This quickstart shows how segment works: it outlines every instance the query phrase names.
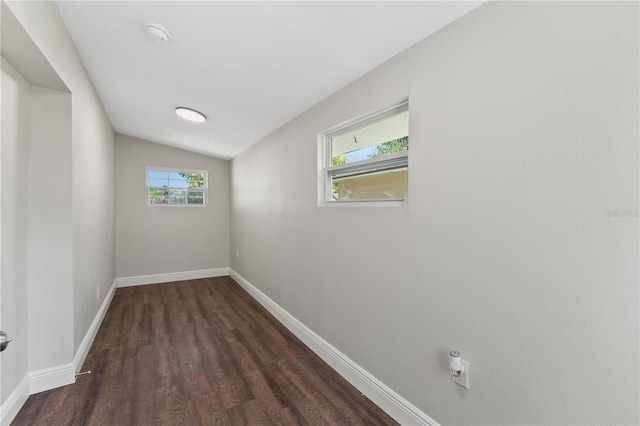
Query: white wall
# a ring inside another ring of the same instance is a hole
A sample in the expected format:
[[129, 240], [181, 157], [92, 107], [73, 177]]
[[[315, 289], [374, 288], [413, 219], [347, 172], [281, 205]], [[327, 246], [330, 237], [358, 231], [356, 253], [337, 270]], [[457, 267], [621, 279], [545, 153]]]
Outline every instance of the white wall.
[[[357, 363], [437, 421], [444, 424], [637, 424], [639, 391], [638, 242], [638, 4], [617, 2], [489, 2], [339, 91], [232, 160], [231, 268]], [[410, 198], [399, 208], [318, 208], [316, 134], [333, 125], [406, 97], [410, 98]], [[471, 363], [471, 390], [465, 390], [450, 381], [446, 353], [455, 348]]]
[[71, 363], [74, 357], [73, 308], [72, 189], [71, 102], [71, 94], [39, 87], [31, 86], [31, 99], [29, 119], [28, 167], [17, 177], [28, 181], [27, 282], [28, 293], [29, 371], [35, 371]]
[[[3, 34], [2, 47], [3, 58], [2, 91], [2, 308], [3, 328], [16, 339], [2, 355], [2, 374], [0, 418], [4, 424], [13, 418], [29, 394], [73, 382], [74, 361], [81, 360], [80, 344], [87, 333], [109, 288], [115, 280], [114, 245], [114, 198], [113, 130], [53, 2], [11, 2], [3, 5]], [[69, 90], [72, 94], [58, 92], [32, 86], [38, 82], [50, 83], [60, 90]], [[4, 58], [5, 54], [20, 65], [20, 71], [15, 71]], [[102, 297], [96, 301], [96, 282], [103, 288]]]
[[[73, 281], [74, 353], [78, 349], [115, 277], [114, 188], [114, 133], [112, 127], [54, 2], [41, 1], [29, 2], [14, 1], [6, 3], [37, 46], [72, 93], [72, 135]], [[96, 301], [96, 289], [99, 285], [102, 296]]]
[[2, 88], [1, 131], [1, 178], [2, 210], [0, 227], [2, 231], [0, 252], [1, 274], [1, 283], [13, 283], [9, 286], [2, 286], [2, 302], [1, 319], [2, 329], [15, 339], [10, 345], [10, 350], [2, 351], [1, 362], [0, 403], [4, 403], [28, 372], [28, 350], [27, 315], [28, 307], [27, 284], [27, 207], [28, 181], [23, 177], [27, 174], [28, 159], [30, 90], [28, 82], [6, 61], [2, 60], [2, 79], [0, 83]]
[[[229, 267], [229, 161], [223, 160], [178, 149], [132, 137], [117, 134], [116, 139], [116, 264], [118, 277], [136, 277], [140, 276], [224, 268]], [[208, 174], [208, 204], [203, 207], [146, 206], [146, 167], [161, 167], [184, 169], [206, 170]]]

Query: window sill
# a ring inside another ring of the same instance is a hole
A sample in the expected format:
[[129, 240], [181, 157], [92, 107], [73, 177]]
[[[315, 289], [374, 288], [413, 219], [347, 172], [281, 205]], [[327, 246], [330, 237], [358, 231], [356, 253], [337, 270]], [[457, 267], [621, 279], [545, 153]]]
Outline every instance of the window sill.
[[336, 207], [340, 208], [353, 207], [393, 207], [397, 208], [401, 207], [405, 205], [406, 199], [385, 199], [381, 200], [366, 200], [332, 201], [325, 201], [320, 203], [318, 207]]
[[196, 208], [207, 207], [207, 204], [168, 204], [150, 203], [146, 203], [147, 208], [148, 207], [181, 207]]

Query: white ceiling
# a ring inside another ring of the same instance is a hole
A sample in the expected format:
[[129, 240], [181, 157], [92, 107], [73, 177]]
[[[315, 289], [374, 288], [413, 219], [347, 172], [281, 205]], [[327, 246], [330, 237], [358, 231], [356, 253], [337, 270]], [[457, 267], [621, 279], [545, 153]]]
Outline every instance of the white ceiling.
[[[116, 131], [125, 134], [221, 158], [231, 158], [307, 109], [388, 59], [462, 16], [482, 3], [450, 1], [434, 2], [366, 2], [352, 1], [330, 2], [104, 1], [57, 1], [58, 7]], [[174, 34], [167, 44], [154, 44], [145, 36], [146, 23], [161, 24]], [[209, 117], [205, 123], [192, 123], [175, 116], [175, 106], [186, 106], [202, 112]]]

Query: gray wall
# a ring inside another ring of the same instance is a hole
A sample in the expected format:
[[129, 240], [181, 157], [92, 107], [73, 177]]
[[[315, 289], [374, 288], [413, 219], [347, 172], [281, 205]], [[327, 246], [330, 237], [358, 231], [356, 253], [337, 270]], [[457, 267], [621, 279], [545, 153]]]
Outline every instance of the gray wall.
[[[25, 339], [32, 331], [32, 324], [38, 322], [38, 334], [54, 341], [59, 338], [61, 347], [53, 351], [39, 352], [28, 369], [56, 367], [72, 362], [108, 290], [115, 280], [114, 183], [114, 134], [111, 125], [82, 63], [54, 2], [8, 2], [8, 6], [44, 58], [71, 93], [71, 140], [66, 139], [66, 145], [46, 146], [57, 151], [49, 156], [58, 183], [64, 182], [65, 187], [60, 189], [66, 202], [55, 206], [56, 214], [45, 216], [30, 212], [36, 222], [29, 222], [27, 233], [36, 231], [35, 223], [44, 228], [57, 227], [55, 239], [42, 239], [50, 244], [64, 243], [63, 251], [67, 257], [62, 263], [51, 262], [51, 266], [65, 276], [64, 285], [58, 286], [57, 280], [49, 280], [46, 293], [55, 296], [43, 302], [64, 312], [54, 317], [47, 315], [43, 317], [29, 315], [29, 329], [16, 338]], [[37, 289], [33, 289], [34, 298], [29, 297], [22, 286], [15, 306], [28, 305], [28, 310], [38, 311], [37, 299], [45, 295]], [[5, 170], [3, 166], [2, 175], [19, 180], [24, 177], [21, 170]], [[23, 216], [19, 231], [21, 241], [29, 241], [22, 229], [27, 218]], [[20, 161], [37, 164], [42, 158], [33, 163], [34, 157], [25, 153]], [[8, 385], [6, 390], [3, 376], [3, 400], [15, 385]], [[42, 174], [27, 177], [34, 182], [41, 182]], [[20, 245], [20, 254], [25, 256], [23, 263], [27, 264], [27, 254]], [[41, 268], [36, 259], [41, 253], [34, 257], [33, 268]], [[3, 353], [2, 364], [12, 368]], [[96, 298], [96, 287], [101, 288], [101, 296]], [[11, 228], [2, 223], [3, 239], [5, 230]], [[18, 149], [29, 150], [27, 143]], [[44, 70], [32, 70], [36, 76]], [[29, 189], [29, 197], [38, 195]], [[3, 292], [7, 282], [3, 275]], [[3, 116], [3, 151], [4, 147], [4, 120]], [[2, 102], [6, 101], [3, 87]], [[3, 210], [6, 205], [3, 191]], [[2, 40], [4, 45], [12, 40]], [[66, 322], [62, 327], [58, 320]]]
[[[124, 135], [116, 135], [116, 261], [118, 277], [128, 277], [219, 268], [229, 267], [229, 161], [193, 153]], [[164, 167], [184, 169], [208, 170], [208, 204], [204, 207], [190, 207], [146, 206], [146, 167]]]
[[2, 59], [1, 83], [2, 88], [1, 129], [2, 142], [0, 146], [1, 194], [1, 241], [0, 252], [1, 282], [13, 284], [0, 287], [2, 304], [0, 322], [3, 330], [15, 338], [9, 350], [2, 352], [0, 360], [0, 403], [4, 403], [6, 399], [28, 372], [28, 337], [27, 321], [28, 303], [27, 280], [27, 218], [28, 180], [23, 178], [28, 167], [30, 87], [27, 81], [10, 65]]
[[[69, 363], [74, 359], [73, 292], [73, 279], [72, 166], [71, 93], [31, 86], [31, 98], [29, 118], [28, 169], [28, 209], [27, 266], [29, 350], [29, 371], [35, 371]], [[21, 172], [18, 178], [25, 178]]]
[[[326, 99], [232, 160], [231, 267], [281, 306], [398, 393], [443, 424], [638, 424], [638, 91], [638, 3], [492, 2], [484, 5]], [[335, 124], [386, 105], [405, 96], [410, 98], [410, 157], [409, 198], [400, 208], [317, 207], [317, 133]], [[446, 354], [456, 348], [471, 365], [471, 390], [465, 390], [450, 382]]]
[[[72, 93], [72, 149], [73, 245], [74, 353], [78, 348], [115, 278], [114, 197], [114, 135], [112, 127], [54, 2], [9, 2], [9, 6], [27, 32]], [[102, 296], [96, 301], [96, 289], [99, 285]]]

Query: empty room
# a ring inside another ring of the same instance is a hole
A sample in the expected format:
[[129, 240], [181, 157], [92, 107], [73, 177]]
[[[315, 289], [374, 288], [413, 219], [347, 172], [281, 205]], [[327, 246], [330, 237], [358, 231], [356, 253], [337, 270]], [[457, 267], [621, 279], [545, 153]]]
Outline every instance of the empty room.
[[598, 425], [640, 425], [640, 250], [639, 246], [640, 2], [628, 1], [1, 1], [0, 244], [0, 424], [5, 425]]

